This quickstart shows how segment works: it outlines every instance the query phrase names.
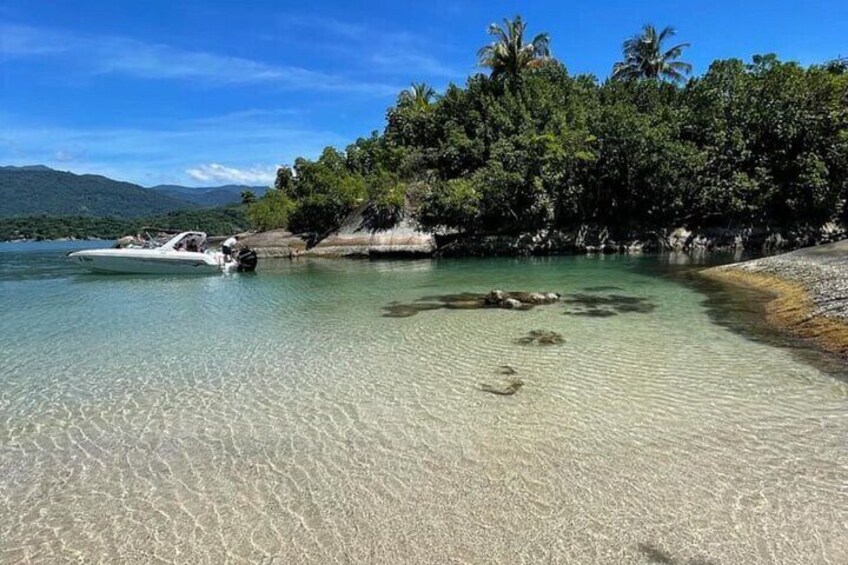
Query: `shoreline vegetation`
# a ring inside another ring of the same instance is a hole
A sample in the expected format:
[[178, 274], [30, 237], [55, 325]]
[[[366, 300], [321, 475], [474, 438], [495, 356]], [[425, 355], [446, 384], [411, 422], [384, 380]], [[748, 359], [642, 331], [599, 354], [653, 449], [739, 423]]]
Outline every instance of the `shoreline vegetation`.
[[610, 79], [570, 74], [564, 62], [551, 56], [552, 38], [544, 33], [530, 34], [526, 22], [519, 16], [489, 27], [490, 41], [477, 54], [482, 71], [467, 78], [464, 86], [451, 84], [440, 94], [425, 83], [413, 83], [387, 111], [385, 128], [340, 149], [327, 147], [317, 159], [300, 158], [278, 169], [275, 187], [246, 208], [253, 228], [299, 238], [311, 254], [368, 255], [408, 251], [444, 255], [540, 254], [678, 249], [787, 249], [841, 239], [848, 209], [848, 59], [839, 59], [808, 66], [780, 61], [775, 54], [755, 55], [750, 62], [732, 59], [714, 61], [703, 75], [686, 78], [692, 67], [683, 60], [689, 43], [672, 44], [674, 29], [647, 26], [623, 43], [621, 61], [611, 63]]
[[754, 289], [772, 296], [765, 308], [766, 321], [783, 331], [811, 342], [825, 350], [838, 355], [844, 359], [848, 357], [848, 264], [845, 259], [848, 254], [848, 240], [836, 243], [802, 249], [774, 256], [710, 268], [700, 272], [701, 276], [726, 284]]

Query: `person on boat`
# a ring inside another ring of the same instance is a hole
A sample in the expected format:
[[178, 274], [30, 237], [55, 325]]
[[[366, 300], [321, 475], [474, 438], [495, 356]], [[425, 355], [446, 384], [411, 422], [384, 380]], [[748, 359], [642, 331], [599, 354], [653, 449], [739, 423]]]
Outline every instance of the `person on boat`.
[[239, 238], [238, 234], [234, 236], [232, 236], [223, 242], [222, 247], [222, 253], [223, 251], [225, 261], [228, 262], [232, 260], [232, 256], [233, 248], [237, 245]]

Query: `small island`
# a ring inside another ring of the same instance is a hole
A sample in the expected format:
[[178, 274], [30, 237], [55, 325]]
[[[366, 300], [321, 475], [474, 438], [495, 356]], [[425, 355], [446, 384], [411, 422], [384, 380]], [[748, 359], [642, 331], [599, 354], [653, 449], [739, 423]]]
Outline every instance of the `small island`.
[[527, 23], [519, 15], [489, 29], [493, 42], [479, 49], [479, 66], [486, 71], [469, 77], [464, 86], [451, 84], [440, 94], [425, 83], [413, 83], [388, 110], [385, 129], [357, 140], [342, 150], [328, 146], [317, 159], [297, 158], [291, 167], [279, 167], [275, 187], [247, 208], [248, 217], [257, 230], [282, 230], [285, 248], [296, 234], [309, 254], [352, 255], [407, 254], [453, 256], [736, 249], [768, 250], [787, 249], [844, 238], [848, 189], [848, 113], [848, 61], [840, 59], [804, 67], [771, 54], [713, 62], [703, 75], [685, 79], [692, 67], [683, 60], [689, 43], [674, 43], [675, 30], [648, 25], [624, 44], [621, 61], [612, 61], [609, 79], [569, 73], [568, 58], [553, 58], [547, 33], [530, 33]]
[[[258, 232], [248, 243], [266, 256], [477, 256], [735, 249], [782, 250], [845, 238], [848, 192], [848, 59], [836, 59], [807, 66], [781, 60], [774, 54], [714, 61], [704, 73], [693, 77], [685, 56], [690, 43], [675, 41], [675, 29], [648, 25], [623, 43], [620, 61], [610, 61], [610, 78], [569, 73], [568, 61], [577, 55], [552, 56], [552, 36], [531, 30], [520, 15], [489, 27], [491, 42], [480, 46], [478, 72], [438, 93], [426, 83], [413, 83], [386, 112], [386, 126], [342, 148], [326, 147], [317, 159], [301, 157], [278, 169], [274, 186], [260, 196], [255, 190], [243, 190], [241, 202], [228, 208], [179, 211], [153, 218], [166, 227], [201, 230], [209, 233]], [[69, 218], [64, 207], [33, 218], [33, 208], [17, 206], [0, 219], [0, 238], [113, 237], [131, 232], [139, 222], [106, 221], [89, 213]], [[22, 185], [7, 183], [9, 203]], [[161, 210], [149, 202], [145, 210]]]

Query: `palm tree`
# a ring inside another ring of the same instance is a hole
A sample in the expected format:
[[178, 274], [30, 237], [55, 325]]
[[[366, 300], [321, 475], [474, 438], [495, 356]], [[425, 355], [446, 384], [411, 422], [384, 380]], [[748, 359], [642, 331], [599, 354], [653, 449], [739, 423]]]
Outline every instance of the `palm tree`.
[[684, 49], [689, 47], [690, 43], [682, 43], [665, 50], [662, 44], [665, 40], [675, 35], [675, 30], [671, 27], [665, 27], [659, 34], [653, 25], [646, 24], [641, 33], [624, 42], [623, 47], [624, 61], [614, 64], [612, 78], [616, 80], [656, 79], [677, 82], [682, 81], [685, 75], [692, 71], [692, 64], [677, 60], [681, 56]]
[[526, 24], [520, 16], [516, 16], [513, 20], [505, 19], [503, 27], [493, 23], [488, 27], [488, 34], [496, 38], [493, 42], [481, 48], [478, 52], [479, 65], [491, 69], [492, 78], [503, 76], [516, 79], [524, 69], [537, 67], [550, 57], [550, 38], [548, 33], [541, 33], [535, 36], [529, 43], [525, 43], [524, 38]]
[[403, 101], [420, 110], [424, 110], [428, 108], [432, 102], [437, 96], [435, 90], [424, 82], [420, 83], [411, 83], [410, 87], [402, 92], [400, 96]]

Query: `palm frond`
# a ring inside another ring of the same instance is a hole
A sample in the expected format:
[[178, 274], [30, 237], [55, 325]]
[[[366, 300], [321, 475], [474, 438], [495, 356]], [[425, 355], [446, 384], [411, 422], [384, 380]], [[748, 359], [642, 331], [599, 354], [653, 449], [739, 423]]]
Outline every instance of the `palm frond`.
[[681, 43], [669, 49], [664, 53], [663, 53], [662, 57], [667, 59], [671, 59], [679, 57], [682, 53], [683, 49], [689, 48], [691, 45], [688, 43]]
[[692, 65], [686, 62], [680, 61], [673, 61], [666, 64], [669, 68], [688, 74], [692, 72]]
[[657, 39], [658, 42], [661, 43], [666, 39], [672, 37], [676, 34], [676, 30], [670, 26], [666, 26], [659, 35]]

